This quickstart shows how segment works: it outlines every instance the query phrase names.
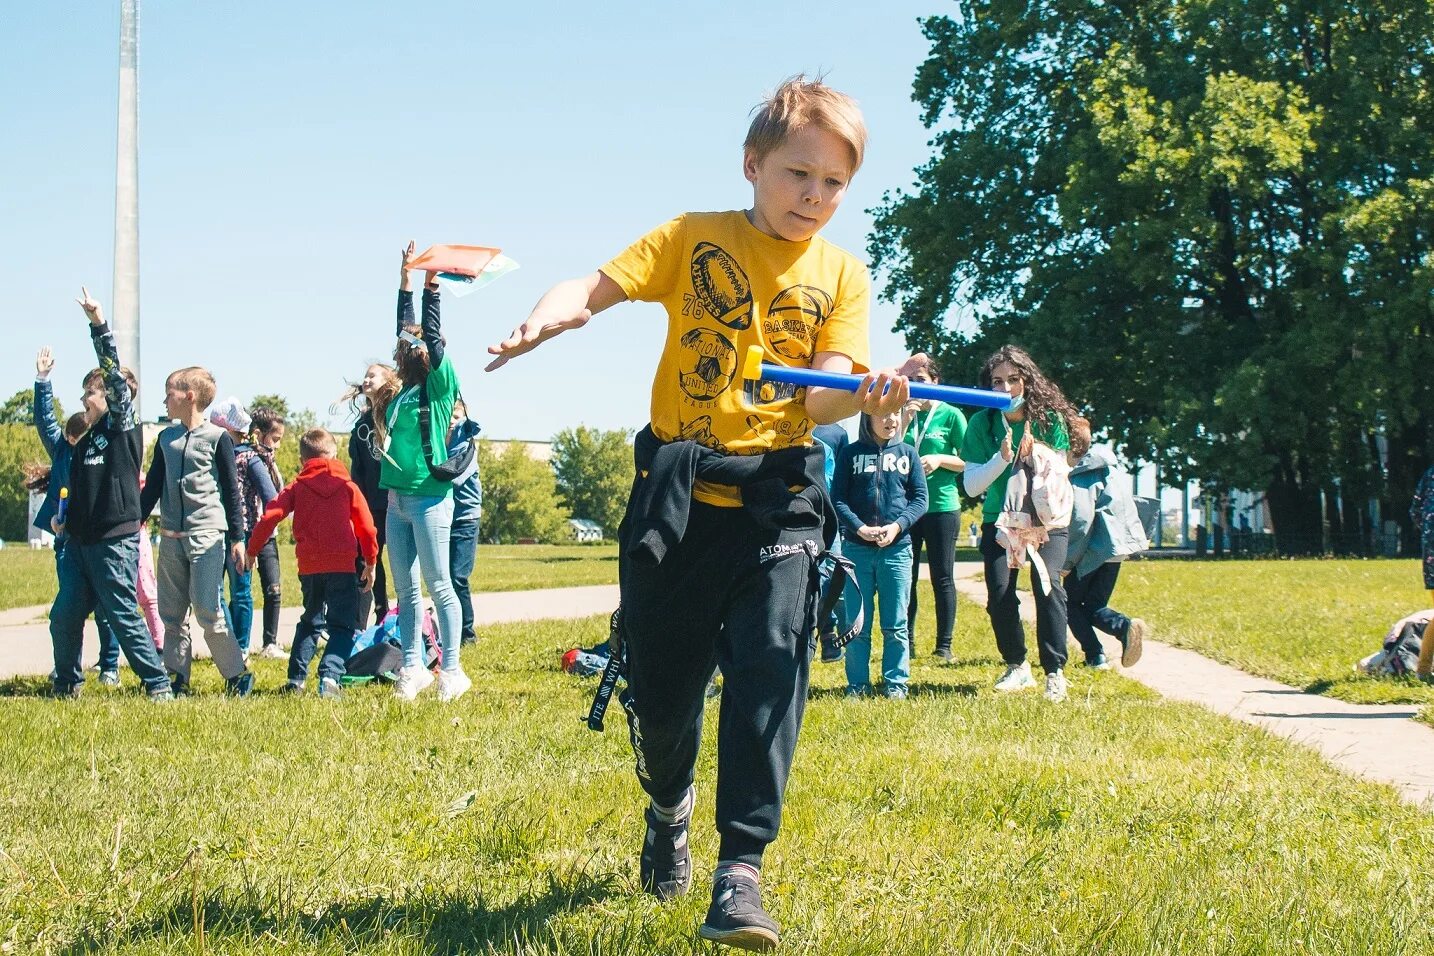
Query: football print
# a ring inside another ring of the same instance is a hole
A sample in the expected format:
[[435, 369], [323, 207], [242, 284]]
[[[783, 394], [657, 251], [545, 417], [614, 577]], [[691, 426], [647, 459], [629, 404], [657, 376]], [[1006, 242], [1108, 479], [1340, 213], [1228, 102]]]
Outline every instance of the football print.
[[731, 256], [713, 243], [703, 241], [694, 248], [691, 263], [691, 270], [694, 293], [706, 313], [733, 330], [745, 330], [751, 325], [753, 309], [751, 285], [746, 274]]

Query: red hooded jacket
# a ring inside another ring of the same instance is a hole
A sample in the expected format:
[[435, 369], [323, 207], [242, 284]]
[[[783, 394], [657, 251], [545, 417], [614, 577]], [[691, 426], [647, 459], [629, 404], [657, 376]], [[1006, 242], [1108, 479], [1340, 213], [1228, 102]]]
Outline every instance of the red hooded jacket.
[[361, 553], [366, 564], [376, 564], [378, 553], [377, 534], [370, 510], [359, 488], [352, 482], [344, 465], [335, 458], [314, 458], [305, 463], [296, 478], [271, 501], [252, 533], [248, 546], [248, 554], [256, 554], [264, 547], [279, 522], [291, 512], [294, 516], [293, 530], [300, 575], [355, 572], [355, 556]]

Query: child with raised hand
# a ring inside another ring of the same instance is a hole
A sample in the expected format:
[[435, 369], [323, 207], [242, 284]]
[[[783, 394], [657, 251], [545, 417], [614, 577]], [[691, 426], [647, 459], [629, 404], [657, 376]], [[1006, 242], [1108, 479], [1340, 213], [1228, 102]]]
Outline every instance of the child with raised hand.
[[388, 491], [380, 487], [381, 466], [388, 443], [387, 408], [403, 388], [394, 367], [380, 362], [369, 365], [361, 381], [351, 385], [336, 404], [346, 403], [357, 417], [349, 438], [350, 475], [353, 481], [361, 490], [370, 509], [378, 535], [378, 558], [375, 563], [375, 579], [373, 587], [360, 595], [358, 627], [362, 629], [368, 626], [370, 610], [373, 614], [373, 623], [378, 624], [389, 614], [389, 606], [386, 576], [382, 555], [386, 542]]
[[440, 700], [455, 701], [473, 686], [459, 662], [461, 611], [450, 577], [450, 539], [453, 514], [452, 484], [433, 475], [433, 468], [447, 461], [446, 435], [459, 389], [458, 378], [441, 332], [440, 299], [435, 273], [427, 273], [423, 296], [421, 325], [415, 324], [408, 265], [416, 250], [412, 241], [402, 255], [395, 364], [403, 389], [386, 408], [384, 418], [387, 434], [380, 471], [380, 486], [391, 493], [386, 519], [389, 560], [399, 607], [399, 624], [405, 659], [394, 695], [410, 701], [435, 680], [424, 664], [419, 571], [434, 603], [442, 652], [437, 692]]
[[1139, 660], [1149, 629], [1144, 619], [1130, 618], [1109, 606], [1123, 561], [1149, 547], [1130, 489], [1129, 480], [1107, 448], [1093, 446], [1089, 420], [1078, 416], [1071, 422], [1069, 459], [1073, 502], [1064, 580], [1070, 629], [1083, 649], [1086, 666], [1105, 670], [1108, 666], [1096, 629], [1116, 637], [1122, 647], [1121, 666], [1130, 667]]
[[230, 695], [248, 696], [254, 683], [234, 635], [230, 633], [220, 607], [220, 592], [227, 561], [236, 567], [245, 567], [242, 506], [238, 488], [233, 443], [227, 431], [205, 420], [204, 409], [214, 400], [215, 384], [211, 373], [200, 367], [186, 367], [173, 372], [166, 381], [165, 412], [175, 422], [158, 435], [141, 499], [141, 515], [146, 518], [159, 503], [161, 544], [157, 567], [160, 613], [166, 630], [165, 659], [179, 693], [188, 691], [192, 661], [192, 636], [184, 625], [191, 608]]
[[[1009, 410], [982, 409], [970, 418], [959, 456], [965, 463], [962, 483], [971, 498], [983, 497], [981, 546], [988, 597], [987, 608], [1006, 669], [994, 686], [1000, 692], [1014, 691], [1036, 686], [1027, 661], [1026, 641], [1016, 586], [1018, 572], [1010, 569], [1006, 551], [997, 540], [996, 522], [1003, 510], [1007, 485], [1015, 462], [1029, 458], [1036, 440], [1061, 453], [1069, 451], [1068, 422], [1076, 413], [1057, 385], [1045, 376], [1029, 354], [1017, 346], [1002, 346], [985, 361], [979, 377], [980, 387], [1007, 393], [1016, 400]], [[1068, 529], [1052, 529], [1038, 553], [1049, 572], [1049, 588], [1033, 573], [1039, 659], [1046, 674], [1045, 697], [1052, 702], [1064, 701], [1068, 691], [1063, 669], [1067, 658], [1067, 600], [1057, 572], [1064, 566], [1068, 541]]]
[[54, 688], [58, 696], [77, 696], [84, 679], [80, 661], [85, 618], [97, 608], [112, 628], [126, 657], [152, 700], [167, 700], [173, 697], [169, 680], [136, 603], [137, 547], [142, 524], [139, 477], [143, 445], [142, 430], [134, 412], [133, 397], [138, 388], [132, 373], [120, 366], [114, 337], [103, 320], [100, 305], [84, 289], [80, 304], [87, 317], [100, 369], [87, 376], [83, 402], [90, 428], [73, 447], [69, 479], [69, 501], [65, 523], [55, 525], [55, 533], [70, 536], [59, 564], [60, 587], [50, 614], [50, 629], [55, 655]]
[[[378, 551], [376, 531], [366, 501], [341, 462], [336, 460], [337, 442], [327, 430], [318, 428], [307, 431], [300, 440], [301, 471], [267, 507], [249, 540], [249, 562], [267, 544], [277, 524], [292, 512], [294, 516], [294, 537], [304, 606], [290, 654], [286, 692], [302, 693], [320, 632], [327, 630], [328, 638], [319, 667], [319, 697], [335, 698], [340, 695], [340, 682], [353, 647], [360, 591], [371, 588]], [[363, 563], [356, 572], [356, 559]]]
[[[56, 418], [52, 387], [49, 377], [55, 365], [52, 350], [48, 346], [41, 349], [37, 355], [32, 411], [32, 419], [51, 464], [42, 484], [39, 472], [29, 477], [28, 484], [44, 488], [45, 497], [35, 517], [34, 527], [56, 535], [53, 547], [58, 582], [59, 568], [68, 535], [55, 533], [51, 522], [56, 518], [61, 490], [68, 486], [71, 459], [73, 447], [84, 435], [89, 425], [81, 412], [71, 416], [63, 429]], [[106, 686], [119, 686], [118, 664], [120, 651], [118, 641], [101, 611], [96, 607], [95, 619], [100, 648], [100, 665], [99, 684]]]
[[779, 927], [763, 908], [758, 879], [765, 849], [775, 839], [807, 694], [818, 562], [836, 524], [812, 427], [866, 412], [880, 416], [902, 408], [909, 396], [906, 378], [895, 369], [865, 376], [856, 393], [827, 388], [744, 388], [739, 372], [746, 348], [760, 344], [772, 360], [834, 372], [866, 371], [870, 278], [862, 262], [817, 235], [833, 216], [863, 158], [867, 132], [855, 101], [823, 84], [795, 77], [782, 85], [756, 112], [743, 147], [743, 175], [754, 186], [751, 209], [684, 214], [655, 229], [597, 271], [552, 287], [507, 339], [491, 348], [491, 371], [626, 299], [662, 302], [668, 317], [666, 344], [653, 381], [650, 425], [636, 436], [634, 486], [619, 533], [621, 598], [618, 633], [626, 646], [630, 725], [639, 781], [650, 799], [639, 862], [640, 885], [663, 900], [687, 892], [692, 878], [687, 836], [695, 799], [693, 784], [707, 680], [718, 663], [723, 674], [715, 818], [721, 839], [710, 907], [698, 933], [705, 939], [753, 949], [773, 948]]
[[[272, 540], [255, 556], [264, 600], [262, 612], [262, 646], [259, 655], [266, 658], [282, 658], [287, 657], [278, 643], [278, 625], [282, 602], [282, 579], [276, 541]], [[266, 406], [257, 406], [251, 412], [250, 447], [268, 475], [270, 485], [276, 492], [284, 487], [284, 482], [275, 462], [275, 455], [286, 434], [286, 420], [280, 412]]]
[[907, 610], [913, 579], [912, 548], [909, 530], [926, 512], [929, 491], [917, 450], [900, 439], [901, 412], [878, 416], [862, 415], [859, 439], [845, 447], [836, 460], [831, 494], [841, 526], [844, 554], [856, 567], [856, 580], [848, 582], [846, 600], [863, 602], [864, 616], [861, 632], [846, 647], [847, 697], [869, 696], [873, 620], [879, 602], [883, 640], [882, 669], [885, 697], [895, 700], [906, 700], [910, 673]]

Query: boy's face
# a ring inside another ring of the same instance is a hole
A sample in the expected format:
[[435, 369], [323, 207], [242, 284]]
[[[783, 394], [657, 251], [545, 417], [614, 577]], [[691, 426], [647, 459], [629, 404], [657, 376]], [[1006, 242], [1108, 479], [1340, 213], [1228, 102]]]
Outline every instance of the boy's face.
[[754, 187], [753, 225], [768, 236], [791, 241], [809, 240], [827, 224], [843, 199], [852, 174], [851, 148], [841, 137], [821, 127], [809, 125], [791, 134], [784, 142], [759, 161], [749, 152], [744, 158], [744, 174]]
[[179, 388], [173, 379], [168, 379], [166, 383], [165, 399], [164, 401], [166, 413], [170, 418], [186, 418], [194, 406], [195, 396], [193, 391]]
[[103, 388], [87, 387], [82, 398], [82, 402], [87, 419], [92, 422], [97, 421], [107, 413], [108, 409], [106, 393]]

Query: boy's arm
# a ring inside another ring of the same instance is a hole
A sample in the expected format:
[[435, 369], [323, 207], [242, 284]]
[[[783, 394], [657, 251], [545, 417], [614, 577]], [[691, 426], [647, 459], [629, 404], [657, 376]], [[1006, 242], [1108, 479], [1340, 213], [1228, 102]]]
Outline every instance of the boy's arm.
[[291, 485], [279, 493], [268, 505], [263, 515], [255, 527], [249, 539], [246, 556], [248, 565], [251, 569], [255, 558], [267, 543], [278, 523], [291, 513], [293, 506], [293, 489]]
[[[808, 415], [818, 424], [832, 424], [861, 413], [879, 416], [900, 410], [910, 399], [908, 376], [927, 358], [919, 353], [909, 358], [898, 368], [888, 368], [866, 373], [855, 393], [836, 388], [808, 386], [805, 404]], [[850, 375], [854, 367], [851, 357], [839, 352], [816, 352], [811, 365], [813, 369]]]
[[89, 321], [93, 347], [106, 384], [107, 414], [112, 428], [126, 430], [133, 426], [133, 404], [128, 385], [123, 375], [113, 334], [104, 321], [100, 304], [90, 297], [86, 288], [82, 286], [82, 298], [78, 300]]
[[852, 455], [848, 453], [848, 449], [844, 448], [835, 456], [831, 493], [832, 501], [841, 525], [854, 533], [861, 527], [862, 523], [846, 503], [846, 498], [849, 492]]
[[235, 567], [244, 567], [244, 548], [245, 544], [242, 503], [240, 499], [235, 459], [232, 440], [226, 431], [220, 437], [215, 450], [218, 483], [220, 494], [228, 525], [225, 539], [230, 543]]
[[910, 469], [908, 476], [909, 495], [907, 507], [897, 517], [895, 523], [899, 526], [898, 535], [905, 532], [927, 512], [929, 498], [926, 477], [922, 468], [920, 458], [912, 448], [907, 453]]
[[141, 520], [147, 520], [158, 502], [162, 494], [166, 471], [164, 455], [160, 443], [162, 439], [162, 433], [161, 438], [157, 440], [153, 449], [151, 461], [140, 496]]
[[542, 296], [526, 320], [501, 342], [488, 348], [488, 352], [495, 357], [484, 369], [490, 372], [565, 331], [582, 327], [590, 318], [627, 298], [622, 288], [603, 272], [597, 271], [587, 276], [558, 283]]
[[55, 417], [52, 387], [48, 379], [36, 377], [34, 388], [32, 416], [42, 444], [48, 456], [53, 460], [58, 443], [63, 440], [63, 433]]

